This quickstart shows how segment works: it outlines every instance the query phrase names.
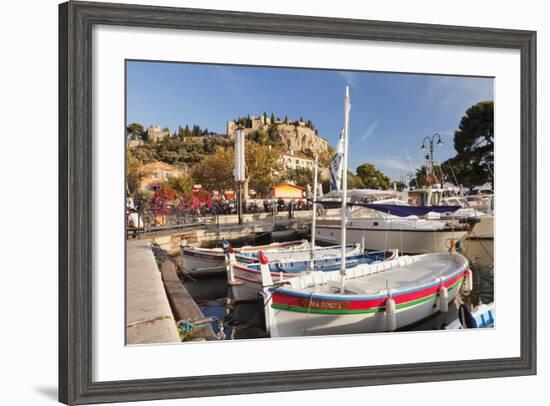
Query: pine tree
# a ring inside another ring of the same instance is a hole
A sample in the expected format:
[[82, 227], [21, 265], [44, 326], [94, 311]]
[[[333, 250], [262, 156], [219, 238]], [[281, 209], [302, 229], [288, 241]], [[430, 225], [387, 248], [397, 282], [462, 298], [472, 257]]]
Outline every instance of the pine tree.
[[186, 124], [185, 129], [183, 131], [184, 137], [189, 137], [191, 136], [191, 132], [188, 124]]

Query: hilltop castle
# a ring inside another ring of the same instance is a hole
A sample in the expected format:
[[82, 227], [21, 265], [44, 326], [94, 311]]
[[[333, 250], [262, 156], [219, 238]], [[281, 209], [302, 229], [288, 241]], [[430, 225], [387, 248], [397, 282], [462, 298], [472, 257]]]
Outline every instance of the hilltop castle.
[[[271, 118], [261, 114], [259, 117], [252, 116], [248, 124], [242, 131], [247, 135], [251, 134], [258, 131], [268, 132], [272, 128], [277, 132], [282, 142], [288, 150], [297, 151], [304, 151], [309, 150], [313, 153], [324, 152], [328, 150], [328, 146], [327, 141], [318, 135], [314, 129], [303, 121], [298, 120], [294, 121], [277, 119], [272, 123]], [[239, 124], [234, 121], [227, 121], [227, 136], [230, 140], [234, 137], [235, 131], [239, 128]]]

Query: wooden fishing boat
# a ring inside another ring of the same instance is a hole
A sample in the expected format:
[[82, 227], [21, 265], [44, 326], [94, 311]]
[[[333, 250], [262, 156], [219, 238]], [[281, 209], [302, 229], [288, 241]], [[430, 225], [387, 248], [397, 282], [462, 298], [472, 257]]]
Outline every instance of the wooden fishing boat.
[[324, 272], [315, 272], [288, 279], [284, 285], [274, 282], [266, 264], [262, 264], [261, 274], [266, 304], [266, 325], [272, 337], [283, 337], [361, 333], [392, 331], [417, 322], [439, 311], [448, 311], [448, 305], [455, 297], [464, 280], [467, 280], [466, 289], [471, 289], [472, 278], [467, 259], [456, 252], [450, 253], [435, 253], [400, 257], [394, 260], [364, 265], [346, 269], [345, 284], [342, 292], [342, 275], [340, 271]]
[[[307, 257], [299, 259], [290, 257], [277, 259], [272, 261], [270, 254], [261, 253], [263, 258], [268, 261], [268, 266], [271, 279], [278, 284], [284, 283], [288, 280], [312, 272], [328, 272], [340, 269], [341, 264], [340, 247], [331, 247], [327, 248], [317, 247], [313, 250], [313, 263], [310, 257], [312, 250], [303, 250]], [[257, 298], [263, 287], [262, 282], [260, 261], [249, 265], [236, 260], [235, 255], [230, 253], [230, 257], [228, 261], [227, 275], [233, 297], [238, 300], [248, 300]], [[392, 260], [398, 257], [398, 250], [364, 252], [359, 245], [346, 247], [346, 268], [352, 268], [360, 265]], [[278, 256], [279, 253], [271, 253], [272, 256]]]
[[[199, 275], [221, 273], [226, 272], [226, 261], [224, 249], [219, 247], [213, 248], [202, 248], [189, 246], [182, 240], [180, 247], [181, 264], [184, 270], [192, 275]], [[258, 261], [252, 255], [261, 251], [268, 253], [282, 251], [292, 252], [294, 250], [302, 250], [308, 248], [309, 244], [307, 240], [299, 240], [290, 242], [277, 242], [265, 245], [253, 246], [246, 246], [234, 249], [239, 255], [239, 261], [246, 263], [252, 263]]]

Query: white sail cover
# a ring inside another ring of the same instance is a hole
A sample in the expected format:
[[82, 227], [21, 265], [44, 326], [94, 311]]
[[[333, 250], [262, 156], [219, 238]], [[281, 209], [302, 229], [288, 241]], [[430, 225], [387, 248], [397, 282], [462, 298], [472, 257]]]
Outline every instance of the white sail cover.
[[331, 161], [330, 166], [330, 176], [331, 174], [330, 190], [341, 191], [342, 180], [343, 158], [344, 151], [344, 147], [343, 130], [342, 131], [337, 146], [336, 152]]

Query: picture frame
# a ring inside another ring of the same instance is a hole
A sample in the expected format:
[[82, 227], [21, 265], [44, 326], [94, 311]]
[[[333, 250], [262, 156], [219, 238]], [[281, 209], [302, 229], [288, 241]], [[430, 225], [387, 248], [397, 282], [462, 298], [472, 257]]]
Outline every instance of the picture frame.
[[[527, 375], [536, 374], [536, 32], [530, 31], [316, 17], [101, 3], [71, 2], [59, 5], [59, 401], [68, 404], [99, 403], [300, 390]], [[521, 236], [520, 259], [521, 353], [519, 357], [493, 359], [299, 370], [271, 372], [98, 382], [92, 379], [93, 348], [92, 343], [92, 221], [92, 27], [99, 24], [117, 26], [146, 27], [254, 34], [271, 34], [306, 37], [512, 49], [520, 51], [521, 87]]]

